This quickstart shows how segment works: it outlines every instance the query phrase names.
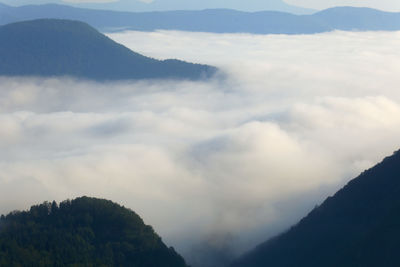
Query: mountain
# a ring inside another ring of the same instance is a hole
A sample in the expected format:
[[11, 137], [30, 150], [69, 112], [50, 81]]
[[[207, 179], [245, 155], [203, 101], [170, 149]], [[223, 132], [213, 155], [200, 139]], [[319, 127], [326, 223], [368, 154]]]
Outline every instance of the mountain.
[[44, 5], [31, 5], [19, 7], [12, 7], [0, 8], [0, 24], [12, 23], [17, 21], [30, 20], [44, 18], [67, 19], [83, 21], [93, 26], [102, 31], [116, 31], [129, 29], [134, 30], [147, 31], [151, 31], [159, 29], [213, 32], [219, 33], [224, 32], [241, 32], [260, 33], [264, 34], [271, 33], [288, 33], [288, 34], [321, 32], [330, 30], [331, 29], [317, 24], [307, 17], [298, 16], [287, 13], [271, 11], [259, 12], [250, 13], [226, 9], [211, 9], [196, 11], [187, 11], [145, 12], [141, 13], [121, 12], [84, 9], [67, 6], [51, 4]]
[[231, 267], [287, 267], [296, 266], [319, 267], [373, 267], [380, 266], [391, 267], [400, 266], [400, 255], [398, 251], [400, 240], [400, 151], [387, 158], [371, 169], [366, 171], [350, 182], [332, 197], [328, 198], [323, 204], [316, 208], [296, 225], [286, 232], [264, 243], [234, 263]]
[[310, 16], [321, 24], [327, 25], [331, 28], [336, 30], [353, 31], [351, 30], [368, 31], [377, 31], [381, 30], [390, 31], [396, 31], [400, 30], [400, 13], [385, 12], [374, 9], [368, 8], [344, 7], [337, 7], [321, 11]]
[[19, 21], [43, 18], [68, 19], [83, 21], [102, 31], [117, 31], [126, 30], [153, 31], [157, 29], [211, 32], [220, 33], [238, 33], [242, 32], [260, 34], [308, 34], [326, 32], [336, 30], [360, 30], [364, 31], [375, 30], [400, 30], [400, 13], [385, 12], [367, 8], [340, 7], [324, 10], [311, 15], [295, 15], [288, 13], [272, 11], [252, 12], [245, 12], [226, 9], [218, 9], [154, 12], [121, 12], [78, 8], [54, 4], [30, 5], [18, 7], [0, 6], [0, 24], [4, 24]]
[[46, 202], [40, 205], [32, 206], [29, 211], [13, 212], [0, 218], [0, 266], [125, 266], [148, 267], [187, 267], [182, 257], [177, 254], [173, 248], [168, 248], [150, 226], [146, 225], [138, 215], [132, 211], [110, 201], [86, 197], [82, 197], [71, 201], [64, 201], [59, 204]]
[[146, 57], [134, 52], [110, 39], [85, 23], [75, 21], [47, 19], [21, 22], [0, 26], [0, 75], [13, 76], [71, 76], [81, 78], [97, 80], [148, 79], [162, 78], [173, 79], [191, 79], [196, 80], [210, 77], [216, 72], [215, 68], [205, 65], [193, 64], [175, 60], [166, 60], [162, 61]]
[[[69, 2], [68, 4], [78, 7], [109, 10], [138, 12], [153, 11], [189, 10], [213, 9], [218, 8], [226, 8], [246, 11], [269, 10], [288, 12], [298, 14], [311, 14], [316, 10], [290, 5], [281, 0], [269, 0], [267, 1], [251, 0], [244, 1], [240, 0], [205, 0], [201, 1], [195, 0], [156, 0], [150, 1], [120, 0], [118, 1], [68, 1]], [[4, 3], [17, 6], [30, 4], [34, 1], [31, 0], [2, 0]], [[35, 4], [54, 3], [63, 4], [67, 1], [60, 0], [35, 0]]]

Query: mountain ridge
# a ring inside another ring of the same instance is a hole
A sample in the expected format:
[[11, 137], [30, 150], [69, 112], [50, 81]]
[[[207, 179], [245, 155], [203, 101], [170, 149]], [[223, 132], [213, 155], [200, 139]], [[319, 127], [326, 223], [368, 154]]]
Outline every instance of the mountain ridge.
[[52, 19], [38, 19], [38, 20], [19, 22], [5, 25], [0, 27], [0, 69], [0, 75], [7, 76], [41, 76], [45, 77], [62, 76], [69, 76], [100, 81], [114, 80], [157, 79], [182, 79], [195, 80], [211, 78], [217, 70], [211, 66], [189, 63], [173, 59], [167, 60], [158, 60], [141, 55], [112, 40], [87, 24], [79, 21]]
[[[281, 0], [270, 0], [265, 2], [261, 2], [256, 0], [248, 0], [245, 5], [241, 0], [230, 0], [228, 3], [223, 0], [208, 0], [204, 1], [188, 0], [159, 0], [144, 2], [145, 1], [118, 0], [120, 1], [106, 2], [100, 3], [100, 1], [90, 3], [88, 0], [86, 3], [78, 2], [73, 3], [71, 0], [68, 5], [76, 7], [97, 9], [102, 10], [106, 10], [140, 12], [157, 11], [186, 10], [197, 10], [209, 8], [216, 8], [227, 7], [233, 9], [245, 11], [268, 10], [272, 10], [288, 12], [298, 14], [309, 14], [314, 12], [315, 10], [288, 4]], [[19, 6], [28, 4], [32, 2], [27, 0], [3, 0], [3, 2], [15, 6]], [[36, 0], [35, 3], [41, 4], [50, 2], [52, 3], [65, 4], [65, 1], [59, 0]]]
[[60, 203], [52, 202], [45, 202], [39, 205], [32, 206], [28, 211], [16, 211], [0, 217], [0, 266], [126, 266], [149, 267], [188, 267], [183, 259], [172, 247], [168, 248], [150, 226], [145, 224], [141, 218], [133, 211], [108, 200], [88, 197], [81, 197], [73, 200], [67, 200]]
[[319, 206], [314, 209], [297, 224], [284, 233], [267, 241], [248, 253], [231, 265], [231, 267], [292, 266], [307, 266], [311, 267], [324, 266], [330, 267], [339, 266], [372, 266], [384, 266], [389, 267], [400, 266], [400, 257], [396, 251], [400, 240], [400, 151], [396, 151], [392, 156], [386, 158], [381, 162], [352, 180], [334, 195], [328, 198]]
[[47, 4], [43, 5], [30, 5], [18, 7], [0, 7], [0, 24], [4, 24], [24, 20], [30, 20], [43, 18], [68, 19], [83, 21], [102, 31], [109, 32], [127, 30], [152, 31], [157, 30], [172, 30], [195, 31], [222, 33], [237, 33], [274, 34], [309, 34], [327, 32], [335, 30], [359, 30], [363, 31], [374, 30], [400, 30], [400, 13], [381, 11], [369, 8], [347, 7], [339, 7], [331, 8], [308, 15], [298, 15], [277, 11], [266, 11], [248, 12], [226, 9], [183, 10], [143, 12], [127, 12], [100, 10], [86, 9], [56, 4]]

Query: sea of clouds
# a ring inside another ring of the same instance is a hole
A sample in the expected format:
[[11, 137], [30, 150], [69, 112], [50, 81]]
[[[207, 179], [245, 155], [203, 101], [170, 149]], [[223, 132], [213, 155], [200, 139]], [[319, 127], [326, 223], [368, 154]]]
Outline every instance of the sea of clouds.
[[159, 59], [174, 58], [217, 66], [224, 74], [208, 81], [141, 81], [100, 83], [63, 78], [0, 78], [0, 213], [6, 213], [14, 209], [26, 209], [32, 204], [54, 199], [58, 201], [84, 195], [108, 198], [134, 210], [162, 236], [164, 240], [186, 256], [193, 265], [210, 266], [225, 262], [290, 226], [323, 200], [359, 173], [400, 148], [400, 32], [337, 32], [314, 35], [285, 36], [278, 35], [218, 34], [159, 31], [155, 32], [129, 32], [109, 34], [111, 38], [138, 52]]

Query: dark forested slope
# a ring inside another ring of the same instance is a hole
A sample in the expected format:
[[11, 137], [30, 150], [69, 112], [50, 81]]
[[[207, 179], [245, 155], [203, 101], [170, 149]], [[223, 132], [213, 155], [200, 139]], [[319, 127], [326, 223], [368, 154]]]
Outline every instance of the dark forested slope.
[[216, 68], [205, 65], [193, 64], [177, 60], [166, 60], [162, 61], [146, 57], [134, 52], [110, 39], [85, 23], [76, 21], [49, 19], [32, 20], [10, 24], [0, 27], [0, 75], [11, 76], [69, 76], [97, 80], [147, 79], [159, 78], [178, 79], [199, 79], [208, 78], [216, 72]]
[[168, 248], [154, 231], [151, 226], [145, 225], [140, 217], [132, 211], [107, 200], [84, 197], [69, 201], [59, 203], [45, 203], [31, 207], [29, 211], [11, 213], [6, 216], [2, 216], [0, 220], [0, 266], [124, 266], [147, 267], [187, 267], [182, 257], [177, 254], [172, 248]]
[[287, 232], [261, 245], [237, 261], [232, 267], [315, 267], [375, 267], [379, 266], [392, 267], [400, 267], [400, 255], [399, 251], [400, 241], [400, 152], [396, 152], [393, 156], [387, 158], [373, 168], [363, 173], [357, 178], [353, 180], [341, 190], [327, 200]]

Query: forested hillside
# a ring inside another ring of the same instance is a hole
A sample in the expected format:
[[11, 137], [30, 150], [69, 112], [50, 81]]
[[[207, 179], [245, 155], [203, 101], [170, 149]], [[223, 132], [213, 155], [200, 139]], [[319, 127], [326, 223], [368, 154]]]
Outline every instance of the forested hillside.
[[146, 225], [138, 215], [132, 211], [110, 201], [86, 197], [82, 197], [71, 201], [64, 201], [59, 204], [46, 202], [42, 204], [31, 207], [29, 211], [16, 211], [0, 218], [0, 266], [125, 266], [148, 267], [187, 267], [183, 258], [176, 253], [173, 248], [168, 248], [150, 226]]
[[393, 156], [387, 158], [381, 163], [357, 177], [332, 197], [328, 198], [322, 205], [316, 208], [307, 216], [287, 232], [263, 244], [237, 261], [232, 267], [292, 267], [296, 266], [319, 267], [375, 267], [379, 266], [392, 267], [400, 266], [400, 255], [398, 251], [400, 243], [400, 152], [396, 152]]

